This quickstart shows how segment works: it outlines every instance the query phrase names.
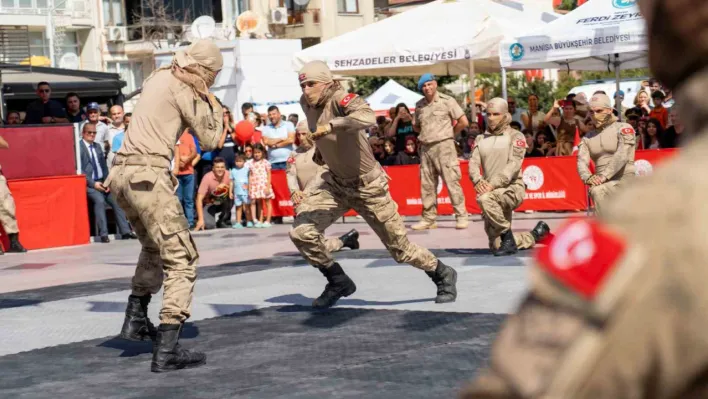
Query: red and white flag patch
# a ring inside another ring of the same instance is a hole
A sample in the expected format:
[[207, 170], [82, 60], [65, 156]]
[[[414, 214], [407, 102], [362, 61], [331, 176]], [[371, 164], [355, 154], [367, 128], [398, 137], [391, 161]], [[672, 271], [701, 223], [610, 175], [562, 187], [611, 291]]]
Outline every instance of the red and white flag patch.
[[302, 73], [300, 74], [299, 75], [299, 81], [302, 82], [305, 80], [306, 80], [306, 74]]
[[349, 93], [348, 95], [343, 98], [340, 102], [340, 104], [342, 107], [346, 107], [353, 99], [357, 97], [357, 95], [353, 93]]
[[517, 148], [518, 147], [526, 148], [527, 144], [525, 139], [517, 139], [514, 144]]
[[549, 244], [538, 251], [537, 260], [540, 267], [560, 282], [587, 299], [593, 299], [610, 273], [622, 258], [626, 250], [626, 244], [623, 239], [596, 221], [588, 220], [577, 220], [568, 223], [559, 230]]
[[636, 134], [634, 129], [631, 127], [625, 127], [627, 128], [622, 128], [621, 131], [622, 134], [630, 135], [634, 135]]

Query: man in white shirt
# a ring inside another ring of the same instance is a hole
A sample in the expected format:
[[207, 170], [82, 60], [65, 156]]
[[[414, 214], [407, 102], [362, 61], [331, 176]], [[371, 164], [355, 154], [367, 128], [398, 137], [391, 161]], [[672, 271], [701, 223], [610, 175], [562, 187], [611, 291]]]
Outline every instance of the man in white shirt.
[[291, 153], [294, 149], [295, 131], [295, 127], [291, 122], [282, 120], [281, 114], [276, 106], [272, 106], [268, 108], [268, 116], [271, 122], [262, 131], [263, 142], [268, 146], [268, 160], [271, 164], [272, 170], [285, 170], [287, 165], [287, 161]]
[[[96, 135], [94, 141], [102, 146], [102, 150], [105, 152], [107, 148], [105, 144], [108, 138], [108, 134], [109, 126], [103, 121], [111, 121], [105, 117], [101, 117], [100, 112], [100, 107], [98, 103], [94, 102], [90, 102], [86, 107], [88, 118], [84, 124], [91, 124], [96, 126]], [[83, 124], [80, 129], [83, 133]]]
[[122, 105], [115, 105], [110, 108], [110, 115], [111, 123], [108, 127], [106, 141], [108, 143], [107, 164], [110, 168], [114, 157], [119, 148], [114, 148], [113, 144], [116, 136], [125, 132], [126, 127], [124, 124], [124, 111]]

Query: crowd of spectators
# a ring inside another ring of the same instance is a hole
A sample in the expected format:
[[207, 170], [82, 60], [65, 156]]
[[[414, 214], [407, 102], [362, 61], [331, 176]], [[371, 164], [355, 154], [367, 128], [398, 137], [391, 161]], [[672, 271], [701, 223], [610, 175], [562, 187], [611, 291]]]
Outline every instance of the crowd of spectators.
[[[269, 227], [275, 220], [272, 215], [273, 190], [271, 184], [271, 170], [285, 170], [288, 158], [295, 148], [295, 128], [299, 120], [298, 114], [282, 115], [276, 106], [271, 106], [265, 116], [255, 112], [252, 104], [246, 103], [241, 108], [242, 120], [237, 123], [229, 108], [225, 106], [223, 131], [216, 150], [207, 152], [202, 151], [196, 136], [187, 128], [176, 143], [173, 172], [179, 183], [177, 193], [191, 228], [196, 229], [258, 227]], [[113, 208], [119, 235], [125, 238], [136, 238], [106, 186], [102, 184], [129, 126], [130, 116], [118, 104], [102, 114], [100, 105], [92, 101], [83, 106], [79, 94], [67, 93], [63, 103], [51, 98], [51, 84], [41, 81], [37, 87], [38, 99], [28, 105], [23, 120], [19, 111], [8, 111], [6, 124], [33, 124], [80, 123], [82, 140], [81, 167], [87, 177], [87, 193], [102, 242], [109, 242], [106, 226], [106, 208]], [[527, 145], [526, 157], [542, 157], [571, 154], [568, 143], [559, 138], [571, 129], [581, 136], [592, 130], [586, 95], [572, 95], [555, 102], [549, 110], [542, 109], [537, 95], [528, 96], [528, 109], [520, 108], [513, 97], [508, 99], [509, 111], [512, 117], [512, 126], [525, 134]], [[671, 148], [680, 145], [684, 128], [676, 114], [671, 93], [664, 90], [658, 82], [652, 79], [645, 84], [635, 98], [633, 108], [620, 108], [625, 120], [636, 129], [639, 149]], [[369, 129], [369, 142], [376, 159], [384, 166], [420, 164], [418, 136], [414, 129], [415, 117], [406, 104], [401, 103], [389, 110], [388, 115], [377, 117], [376, 125]], [[455, 140], [459, 159], [469, 159], [474, 148], [476, 136], [486, 129], [486, 105], [477, 101], [477, 118], [473, 120], [468, 110], [469, 126], [461, 130]], [[620, 91], [613, 96], [620, 104], [625, 94]], [[232, 225], [231, 218], [234, 208], [236, 212], [236, 223]]]

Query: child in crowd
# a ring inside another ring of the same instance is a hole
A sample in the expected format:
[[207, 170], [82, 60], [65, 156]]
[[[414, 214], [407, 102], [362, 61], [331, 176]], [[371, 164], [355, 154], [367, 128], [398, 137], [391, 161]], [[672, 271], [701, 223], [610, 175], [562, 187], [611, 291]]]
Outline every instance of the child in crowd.
[[[271, 166], [266, 157], [266, 151], [263, 145], [259, 143], [253, 145], [253, 160], [249, 167], [249, 171], [248, 190], [251, 201], [251, 213], [256, 216], [256, 203], [260, 202], [262, 210], [254, 227], [260, 227], [264, 228], [271, 227], [272, 205], [271, 201], [274, 197], [271, 182]], [[263, 209], [266, 213], [266, 218], [263, 224]]]
[[649, 115], [649, 119], [654, 119], [658, 120], [661, 125], [662, 130], [668, 128], [668, 113], [667, 109], [663, 107], [663, 103], [665, 99], [665, 96], [663, 92], [658, 90], [652, 94], [652, 98], [655, 104]]
[[246, 156], [240, 153], [235, 156], [235, 167], [231, 169], [230, 173], [231, 181], [231, 191], [236, 213], [236, 222], [231, 226], [235, 229], [243, 228], [242, 219], [241, 214], [247, 221], [246, 227], [250, 228], [254, 226], [253, 219], [250, 215], [250, 201], [248, 192], [249, 184], [249, 172], [250, 168], [246, 164]]

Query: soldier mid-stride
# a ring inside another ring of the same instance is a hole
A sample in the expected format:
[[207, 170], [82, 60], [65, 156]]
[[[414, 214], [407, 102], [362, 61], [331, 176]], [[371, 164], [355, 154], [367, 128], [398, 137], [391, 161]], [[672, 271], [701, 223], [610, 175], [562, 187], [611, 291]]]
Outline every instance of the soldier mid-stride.
[[[315, 146], [311, 139], [307, 121], [300, 121], [296, 128], [296, 133], [295, 144], [297, 147], [290, 155], [287, 161], [286, 172], [287, 182], [296, 214], [299, 205], [302, 201], [306, 189], [309, 184], [318, 184], [317, 181], [321, 180], [321, 175], [326, 168], [314, 162], [313, 158], [315, 151]], [[324, 243], [327, 251], [331, 253], [340, 251], [342, 248], [347, 247], [353, 250], [359, 249], [359, 244], [358, 240], [359, 234], [354, 228], [345, 234], [337, 238], [326, 238]]]
[[294, 244], [309, 263], [320, 270], [328, 282], [323, 292], [313, 303], [314, 308], [327, 308], [333, 306], [341, 297], [353, 294], [357, 288], [354, 283], [326, 249], [323, 231], [348, 210], [353, 209], [367, 221], [397, 262], [410, 264], [425, 271], [437, 286], [436, 303], [455, 302], [457, 273], [454, 269], [443, 264], [429, 251], [410, 242], [407, 237], [405, 227], [388, 189], [388, 177], [374, 157], [366, 137], [365, 129], [375, 124], [375, 114], [364, 100], [354, 94], [347, 94], [334, 79], [326, 63], [315, 61], [306, 64], [300, 72], [299, 79], [303, 92], [301, 105], [309, 123], [310, 131], [316, 147], [314, 158], [316, 162], [327, 165], [328, 170], [323, 173], [317, 184], [308, 184], [297, 214], [290, 236]]
[[493, 344], [490, 365], [460, 397], [467, 399], [540, 398], [604, 399], [609, 398], [656, 399], [695, 399], [708, 397], [708, 320], [706, 283], [708, 279], [706, 234], [708, 215], [706, 203], [708, 158], [708, 104], [704, 99], [708, 80], [708, 3], [704, 0], [639, 0], [641, 12], [648, 24], [649, 58], [653, 75], [673, 91], [681, 118], [692, 141], [674, 158], [661, 165], [652, 175], [625, 187], [606, 203], [600, 218], [572, 221], [559, 230], [548, 246], [540, 249], [533, 267], [531, 291], [515, 315], [508, 318]]
[[[619, 122], [612, 112], [612, 106], [609, 96], [602, 94], [596, 94], [591, 98], [589, 111], [593, 119], [595, 130], [587, 134], [582, 140], [578, 148], [577, 169], [582, 181], [590, 187], [589, 191], [595, 205], [596, 215], [601, 214], [605, 202], [618, 188], [634, 179], [635, 175], [635, 168], [634, 164], [636, 141], [635, 131], [630, 124]], [[594, 161], [596, 169], [594, 173], [590, 172], [590, 160]]]
[[521, 205], [525, 195], [526, 188], [522, 178], [521, 167], [526, 151], [526, 139], [522, 133], [510, 127], [511, 117], [508, 111], [508, 102], [500, 98], [494, 98], [487, 104], [488, 130], [476, 137], [476, 144], [469, 162], [469, 174], [478, 195], [477, 201], [481, 209], [484, 222], [484, 228], [489, 240], [489, 247], [495, 256], [505, 256], [514, 254], [520, 249], [529, 249], [549, 234], [550, 230], [546, 222], [540, 221], [531, 232], [513, 234], [511, 227], [513, 211]]
[[[117, 154], [107, 182], [139, 237], [142, 247], [132, 285], [120, 338], [139, 341], [148, 336], [155, 341], [151, 368], [154, 373], [198, 366], [206, 362], [205, 354], [186, 350], [177, 344], [184, 321], [189, 318], [193, 290], [196, 279], [196, 265], [198, 253], [189, 231], [189, 226], [175, 192], [177, 181], [170, 172], [170, 162], [177, 139], [186, 127], [194, 130], [204, 150], [215, 149], [223, 130], [223, 109], [214, 96], [208, 91], [222, 67], [223, 59], [217, 46], [209, 40], [199, 40], [184, 50], [176, 53], [171, 65], [159, 69], [146, 79], [122, 147]], [[155, 329], [147, 317], [147, 307], [152, 295], [157, 293], [165, 282], [159, 329]]]

